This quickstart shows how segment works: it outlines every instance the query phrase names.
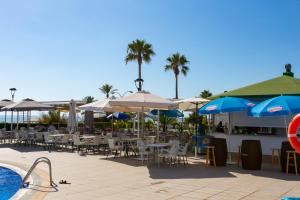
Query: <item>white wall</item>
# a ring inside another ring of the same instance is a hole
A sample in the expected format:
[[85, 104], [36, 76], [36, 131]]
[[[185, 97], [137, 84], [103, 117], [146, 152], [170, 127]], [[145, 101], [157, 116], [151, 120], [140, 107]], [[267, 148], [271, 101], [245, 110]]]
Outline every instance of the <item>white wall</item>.
[[230, 150], [230, 152], [238, 152], [238, 146], [240, 146], [242, 142], [242, 140], [260, 140], [262, 148], [262, 151], [263, 155], [271, 155], [272, 153], [272, 148], [281, 148], [281, 144], [283, 141], [287, 141], [288, 139], [287, 137], [271, 136], [265, 136], [245, 135], [230, 135], [230, 149], [228, 143], [228, 141], [229, 135], [222, 133], [212, 133], [211, 135], [217, 138], [226, 138], [227, 141], [228, 151]]

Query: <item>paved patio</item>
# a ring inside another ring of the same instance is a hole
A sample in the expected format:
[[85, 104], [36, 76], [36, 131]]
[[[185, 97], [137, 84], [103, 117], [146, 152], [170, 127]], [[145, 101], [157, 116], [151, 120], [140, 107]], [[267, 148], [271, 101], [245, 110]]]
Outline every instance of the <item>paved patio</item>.
[[[74, 200], [78, 199], [82, 200], [89, 199], [131, 199], [177, 199], [216, 199], [220, 200], [225, 199], [243, 199], [247, 200], [254, 199], [279, 199], [283, 196], [296, 196], [300, 197], [300, 176], [289, 175], [279, 172], [278, 166], [263, 165], [263, 170], [257, 171], [246, 171], [236, 166], [218, 167], [205, 167], [204, 160], [189, 158], [191, 165], [168, 168], [168, 166], [163, 166], [158, 169], [156, 165], [142, 166], [137, 161], [126, 158], [107, 159], [102, 155], [94, 155], [80, 156], [76, 153], [60, 152], [49, 152], [38, 149], [25, 147], [19, 148], [12, 146], [0, 146], [0, 160], [22, 164], [28, 169], [35, 159], [42, 156], [48, 157], [52, 162], [54, 180], [58, 185], [58, 191], [44, 187], [42, 194], [46, 194], [45, 199], [50, 200], [70, 199]], [[65, 179], [72, 184], [66, 185], [62, 185], [58, 184], [61, 179]], [[48, 166], [42, 164], [38, 168], [45, 172]], [[47, 184], [44, 180], [43, 184]]]

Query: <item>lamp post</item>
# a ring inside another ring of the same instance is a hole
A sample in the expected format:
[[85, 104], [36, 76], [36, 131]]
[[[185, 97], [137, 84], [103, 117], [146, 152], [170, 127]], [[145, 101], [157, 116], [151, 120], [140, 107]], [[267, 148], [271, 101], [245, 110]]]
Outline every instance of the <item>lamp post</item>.
[[135, 83], [135, 85], [138, 91], [142, 91], [142, 87], [144, 80], [141, 78], [139, 78], [134, 81]]
[[[11, 88], [8, 90], [10, 90], [12, 99], [12, 103], [14, 100], [14, 96], [17, 89], [15, 88]], [[13, 128], [13, 110], [11, 110], [11, 125], [10, 129], [12, 132]]]
[[12, 103], [14, 100], [14, 96], [17, 89], [15, 88], [11, 88], [8, 90], [10, 90], [12, 99]]

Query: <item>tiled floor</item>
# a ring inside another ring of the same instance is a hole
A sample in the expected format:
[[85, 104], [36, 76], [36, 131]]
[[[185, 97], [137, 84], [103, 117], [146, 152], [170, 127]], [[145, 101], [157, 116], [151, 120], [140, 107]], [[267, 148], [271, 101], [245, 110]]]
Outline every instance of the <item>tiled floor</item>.
[[[48, 193], [45, 199], [50, 200], [71, 199], [69, 200], [114, 199], [128, 199], [132, 200], [137, 199], [171, 199], [176, 200], [183, 199], [187, 200], [192, 199], [214, 199], [218, 200], [227, 199], [243, 199], [247, 200], [254, 199], [281, 199], [282, 196], [296, 196], [300, 197], [300, 176], [289, 175], [279, 172], [278, 166], [264, 165], [262, 170], [258, 171], [254, 171], [242, 170], [236, 166], [218, 167], [205, 167], [203, 161], [192, 158], [188, 159], [191, 163], [188, 167], [182, 166], [169, 168], [168, 166], [162, 166], [159, 168], [153, 165], [148, 166], [142, 166], [134, 160], [127, 158], [105, 159], [104, 155], [94, 155], [80, 156], [76, 153], [60, 152], [48, 152], [41, 149], [22, 148], [0, 147], [0, 160], [20, 163], [24, 163], [28, 169], [37, 157], [46, 156], [52, 160], [54, 180], [58, 185], [58, 191]], [[62, 179], [65, 179], [72, 183], [68, 185], [61, 185], [57, 183]], [[46, 165], [41, 165], [40, 168], [47, 170]]]

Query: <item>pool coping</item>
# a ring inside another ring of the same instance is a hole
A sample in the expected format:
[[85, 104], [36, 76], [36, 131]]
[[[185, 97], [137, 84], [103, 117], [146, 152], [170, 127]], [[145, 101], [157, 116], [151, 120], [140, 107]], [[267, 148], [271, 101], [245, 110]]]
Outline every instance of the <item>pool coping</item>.
[[[40, 169], [36, 168], [33, 173], [29, 176], [28, 181], [31, 183], [29, 184], [34, 186], [35, 187], [22, 188], [10, 199], [15, 200], [21, 199], [24, 200], [40, 200], [44, 199], [48, 192], [43, 190], [42, 186], [49, 184], [49, 175], [44, 171]], [[22, 180], [25, 176], [30, 166], [23, 164], [12, 162], [11, 162], [0, 160], [0, 166], [2, 166], [12, 170], [19, 174], [22, 178]]]

